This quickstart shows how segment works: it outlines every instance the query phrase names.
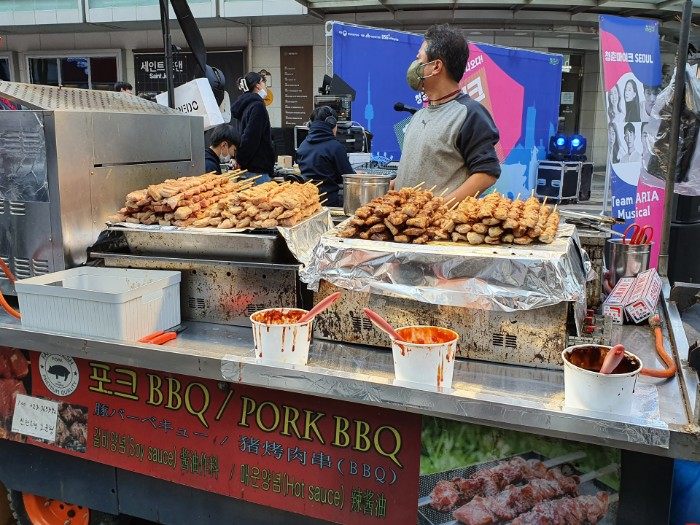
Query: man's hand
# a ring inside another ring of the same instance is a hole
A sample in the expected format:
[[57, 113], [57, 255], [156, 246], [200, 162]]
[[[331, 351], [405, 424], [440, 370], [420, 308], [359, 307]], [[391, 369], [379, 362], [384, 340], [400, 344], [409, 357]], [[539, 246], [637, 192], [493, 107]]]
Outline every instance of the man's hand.
[[484, 173], [472, 173], [463, 184], [454, 191], [446, 196], [446, 200], [454, 199], [452, 203], [460, 202], [469, 196], [473, 196], [478, 193], [479, 195], [495, 184], [498, 178]]

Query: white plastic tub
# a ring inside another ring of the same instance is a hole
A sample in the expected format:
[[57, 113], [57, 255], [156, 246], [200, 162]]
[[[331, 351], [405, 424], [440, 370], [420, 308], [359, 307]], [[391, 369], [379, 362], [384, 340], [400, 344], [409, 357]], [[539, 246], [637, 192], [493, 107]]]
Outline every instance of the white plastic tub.
[[253, 332], [255, 347], [255, 360], [262, 364], [306, 365], [308, 360], [312, 331], [313, 320], [303, 323], [276, 324], [261, 322], [267, 312], [280, 311], [284, 314], [291, 312], [299, 312], [306, 313], [306, 310], [291, 308], [276, 308], [259, 311], [250, 316]]
[[[569, 354], [579, 348], [601, 345], [577, 345], [565, 349], [562, 353], [564, 364], [565, 396], [565, 407], [589, 410], [598, 412], [627, 415], [631, 412], [634, 391], [639, 374], [644, 365], [637, 355], [625, 351], [626, 356], [639, 362], [636, 370], [622, 374], [602, 374], [581, 368], [571, 363], [568, 358]], [[605, 349], [610, 350], [610, 346], [601, 346]]]
[[442, 388], [450, 389], [452, 385], [455, 357], [459, 336], [456, 332], [444, 328], [420, 326], [398, 328], [399, 335], [405, 336], [407, 332], [414, 330], [438, 330], [445, 335], [453, 338], [443, 343], [434, 343], [424, 344], [392, 341], [392, 349], [396, 382], [436, 389]]
[[180, 324], [180, 272], [110, 268], [80, 267], [18, 281], [15, 285], [24, 327], [42, 331], [57, 332], [81, 336], [134, 341], [155, 331], [166, 329]]

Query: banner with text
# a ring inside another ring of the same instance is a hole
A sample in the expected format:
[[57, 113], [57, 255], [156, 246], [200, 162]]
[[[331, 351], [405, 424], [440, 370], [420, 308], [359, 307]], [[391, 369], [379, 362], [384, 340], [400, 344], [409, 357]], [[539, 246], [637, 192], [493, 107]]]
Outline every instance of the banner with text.
[[21, 365], [6, 365], [13, 379], [0, 379], [0, 436], [23, 441], [120, 468], [247, 501], [337, 523], [358, 524], [416, 522], [417, 500], [406, 496], [418, 494], [421, 416], [312, 397], [165, 373], [50, 354], [29, 352], [30, 365], [20, 351], [9, 350], [6, 358], [0, 351], [0, 366], [11, 358]]
[[[651, 112], [661, 87], [661, 65], [658, 21], [607, 16], [600, 16], [600, 47], [608, 132], [608, 158], [607, 165], [612, 201], [612, 213], [616, 217], [625, 219], [625, 224], [616, 227], [620, 232], [633, 222], [643, 226], [649, 225], [660, 234], [663, 220], [664, 182], [652, 176], [643, 169], [642, 159], [649, 156], [650, 138], [656, 135], [649, 130]], [[650, 266], [656, 267], [660, 245], [657, 237], [652, 247]]]
[[[502, 138], [497, 149], [503, 172], [495, 188], [506, 194], [529, 193], [535, 184], [537, 161], [545, 158], [549, 138], [557, 130], [563, 58], [559, 55], [478, 43], [469, 43], [470, 57], [459, 87], [490, 110]], [[423, 40], [423, 35], [338, 23], [333, 24], [333, 70], [357, 91], [357, 95], [352, 107], [352, 118], [374, 133], [372, 145], [374, 159], [382, 161], [399, 160], [402, 147], [411, 147], [403, 142], [403, 134], [411, 117], [406, 113], [397, 113], [393, 108], [397, 101], [416, 107], [422, 104], [422, 97], [406, 84], [406, 70], [416, 56]]]

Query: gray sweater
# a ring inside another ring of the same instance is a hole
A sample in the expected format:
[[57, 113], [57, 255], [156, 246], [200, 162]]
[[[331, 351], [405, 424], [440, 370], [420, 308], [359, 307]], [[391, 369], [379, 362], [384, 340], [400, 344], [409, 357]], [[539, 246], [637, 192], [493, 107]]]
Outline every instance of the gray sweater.
[[437, 184], [437, 193], [447, 188], [450, 193], [461, 186], [471, 174], [480, 172], [498, 177], [501, 171], [495, 148], [499, 138], [499, 133], [488, 110], [464, 93], [451, 101], [441, 105], [425, 107], [417, 112], [412, 118], [408, 126], [403, 143], [403, 149], [395, 185], [397, 189], [413, 186], [425, 181], [425, 189]]

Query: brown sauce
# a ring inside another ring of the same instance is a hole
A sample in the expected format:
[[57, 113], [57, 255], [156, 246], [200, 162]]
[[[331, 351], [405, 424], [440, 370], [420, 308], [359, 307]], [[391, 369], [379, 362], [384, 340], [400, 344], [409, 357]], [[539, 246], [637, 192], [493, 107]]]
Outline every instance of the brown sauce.
[[[609, 349], [595, 346], [587, 346], [575, 349], [567, 354], [567, 358], [570, 363], [580, 368], [594, 372], [599, 372]], [[626, 374], [638, 370], [640, 366], [639, 361], [626, 354], [617, 367], [613, 370], [612, 374]]]
[[398, 329], [397, 332], [401, 338], [402, 341], [415, 344], [443, 344], [456, 340], [455, 334], [451, 331], [443, 328], [435, 327], [408, 327]]
[[285, 312], [281, 310], [268, 310], [270, 311], [260, 312], [253, 316], [253, 320], [267, 325], [278, 324], [292, 324], [297, 323], [307, 312], [296, 310]]

